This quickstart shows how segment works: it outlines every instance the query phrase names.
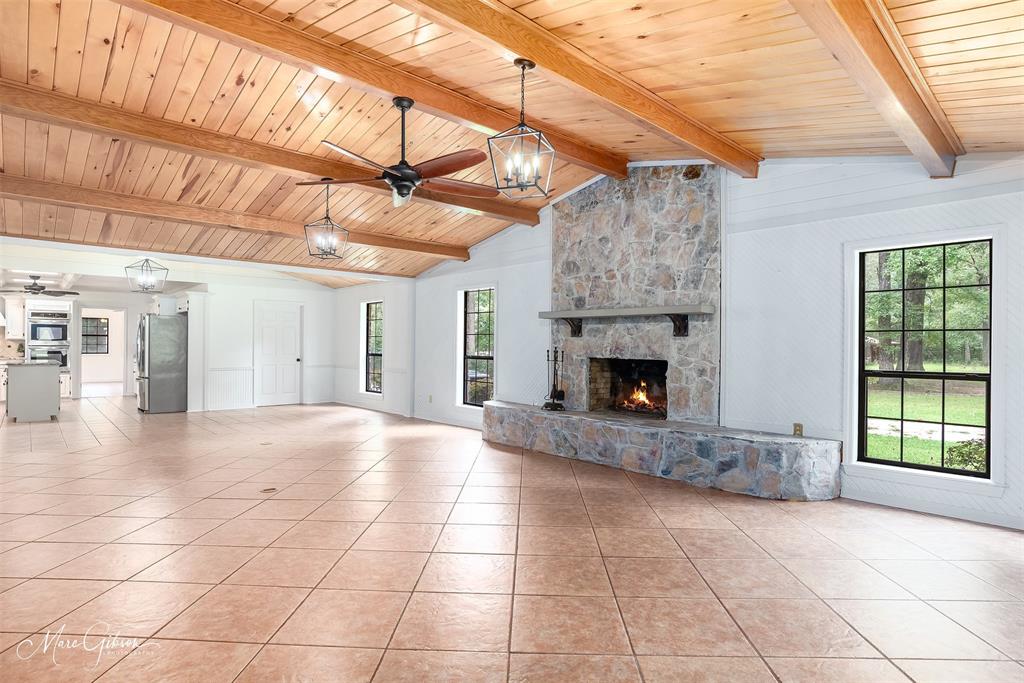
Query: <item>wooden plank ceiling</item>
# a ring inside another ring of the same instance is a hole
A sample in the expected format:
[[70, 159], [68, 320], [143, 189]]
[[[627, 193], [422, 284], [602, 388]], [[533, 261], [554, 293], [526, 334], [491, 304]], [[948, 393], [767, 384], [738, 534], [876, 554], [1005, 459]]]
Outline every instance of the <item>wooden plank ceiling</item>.
[[[0, 191], [0, 226], [5, 235], [412, 277], [503, 229], [520, 215], [531, 215], [543, 200], [490, 201], [486, 215], [425, 201], [394, 210], [388, 195], [346, 185], [332, 195], [332, 214], [341, 224], [368, 235], [441, 244], [449, 255], [355, 243], [340, 263], [310, 259], [301, 240], [291, 233], [235, 228], [224, 212], [294, 226], [323, 215], [323, 191], [294, 183], [318, 173], [324, 162], [340, 167], [344, 159], [318, 143], [325, 138], [387, 165], [397, 160], [400, 146], [399, 116], [382, 93], [327, 73], [303, 69], [195, 24], [168, 21], [141, 0], [0, 1], [0, 86], [54, 93], [99, 108], [78, 110], [53, 103], [12, 107], [0, 100], [0, 141], [3, 174], [46, 183], [21, 187], [121, 194], [121, 203], [51, 201], [52, 193]], [[501, 0], [547, 32], [746, 150], [764, 157], [908, 153], [908, 148], [818, 36], [787, 0]], [[946, 0], [863, 0], [878, 5], [902, 40], [904, 66], [927, 102], [935, 102], [968, 152], [1024, 149], [1024, 1]], [[334, 44], [510, 115], [518, 113], [518, 74], [505, 51], [412, 13], [403, 0], [203, 0], [212, 7], [229, 2], [330, 45]], [[528, 76], [527, 111], [532, 123], [585, 144], [607, 159], [650, 160], [696, 157], [697, 149], [607, 107], [596, 94], [534, 72]], [[460, 149], [487, 149], [481, 129], [414, 109], [409, 118], [409, 159], [414, 162]], [[560, 158], [552, 181], [554, 196], [586, 181], [595, 171]], [[195, 208], [199, 213], [150, 215], [131, 206], [158, 207], [169, 201]], [[486, 162], [454, 177], [490, 184]], [[101, 125], [111, 107], [125, 114], [116, 123]]]
[[1018, 151], [1024, 148], [1024, 1], [996, 2], [989, 0], [932, 0], [925, 2], [906, 0], [886, 0], [889, 12], [914, 63], [947, 116], [967, 151]]

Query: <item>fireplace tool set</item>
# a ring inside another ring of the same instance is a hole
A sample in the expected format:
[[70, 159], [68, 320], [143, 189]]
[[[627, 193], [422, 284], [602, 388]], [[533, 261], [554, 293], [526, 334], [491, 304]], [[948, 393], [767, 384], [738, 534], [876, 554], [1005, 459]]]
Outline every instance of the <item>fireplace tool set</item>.
[[549, 399], [542, 406], [544, 410], [555, 411], [562, 411], [566, 410], [562, 402], [565, 398], [565, 392], [560, 385], [560, 366], [564, 364], [564, 350], [561, 350], [556, 346], [553, 351], [546, 351], [546, 359], [551, 368], [552, 383], [550, 393], [545, 398]]

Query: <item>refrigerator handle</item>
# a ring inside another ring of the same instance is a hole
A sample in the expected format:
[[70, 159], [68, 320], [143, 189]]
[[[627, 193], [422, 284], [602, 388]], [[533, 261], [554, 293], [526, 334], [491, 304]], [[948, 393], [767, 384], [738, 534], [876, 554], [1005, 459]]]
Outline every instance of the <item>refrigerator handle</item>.
[[136, 344], [136, 377], [145, 377], [145, 362], [144, 358], [145, 354], [144, 338], [145, 318], [145, 314], [139, 316]]

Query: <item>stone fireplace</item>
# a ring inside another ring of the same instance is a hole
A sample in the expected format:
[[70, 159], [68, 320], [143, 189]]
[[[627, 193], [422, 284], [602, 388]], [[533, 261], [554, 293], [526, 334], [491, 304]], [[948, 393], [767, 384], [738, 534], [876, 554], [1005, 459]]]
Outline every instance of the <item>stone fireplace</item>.
[[489, 401], [484, 404], [483, 435], [486, 441], [743, 494], [783, 500], [826, 500], [840, 495], [841, 442], [719, 427], [720, 308], [721, 277], [718, 204], [721, 170], [714, 166], [632, 167], [626, 180], [602, 179], [552, 206], [552, 310], [539, 313], [552, 322], [552, 344], [566, 353], [560, 376], [565, 393], [564, 411], [549, 411], [533, 405]]
[[588, 410], [592, 412], [614, 412], [621, 415], [665, 419], [667, 415], [667, 375], [668, 363], [664, 360], [651, 360], [612, 358], [590, 358], [588, 378]]
[[[697, 165], [632, 168], [626, 180], [602, 179], [552, 206], [552, 311], [706, 305], [718, 310], [721, 290], [719, 204], [720, 170], [717, 166]], [[566, 351], [562, 377], [568, 410], [595, 410], [592, 389], [592, 359], [660, 359], [664, 364], [664, 418], [718, 425], [719, 413], [720, 316], [716, 313], [690, 317], [687, 336], [674, 336], [673, 322], [663, 315], [622, 318], [595, 318], [586, 320], [580, 336], [572, 336], [570, 326], [560, 321], [552, 324], [552, 344]]]

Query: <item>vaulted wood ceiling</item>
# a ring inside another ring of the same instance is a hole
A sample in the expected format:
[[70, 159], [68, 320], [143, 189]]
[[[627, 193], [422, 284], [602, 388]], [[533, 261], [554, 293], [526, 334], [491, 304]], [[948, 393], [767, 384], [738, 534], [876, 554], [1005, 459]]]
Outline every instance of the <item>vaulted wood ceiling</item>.
[[[388, 101], [391, 94], [412, 95], [420, 104], [408, 119], [411, 162], [466, 148], [486, 149], [486, 136], [516, 117], [519, 75], [509, 59], [519, 53], [539, 63], [527, 80], [528, 119], [549, 133], [560, 153], [552, 184], [555, 196], [600, 173], [623, 175], [627, 161], [705, 157], [752, 176], [761, 157], [913, 153], [933, 175], [948, 175], [958, 153], [1024, 150], [1024, 0], [701, 0], [144, 0], [0, 0], [0, 228], [4, 235], [383, 274], [416, 275], [447, 259], [467, 259], [468, 248], [515, 222], [534, 223], [543, 200], [458, 200], [417, 190], [418, 201], [395, 210], [387, 193], [363, 186], [342, 186], [332, 196], [332, 215], [353, 232], [352, 243], [340, 263], [309, 258], [300, 225], [323, 214], [323, 191], [294, 183], [312, 177], [359, 177], [361, 169], [318, 143], [326, 138], [385, 164], [397, 160], [400, 144], [399, 116]], [[490, 167], [483, 163], [454, 177], [490, 184]]]

